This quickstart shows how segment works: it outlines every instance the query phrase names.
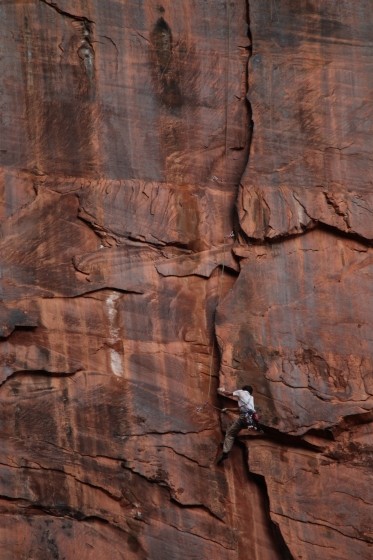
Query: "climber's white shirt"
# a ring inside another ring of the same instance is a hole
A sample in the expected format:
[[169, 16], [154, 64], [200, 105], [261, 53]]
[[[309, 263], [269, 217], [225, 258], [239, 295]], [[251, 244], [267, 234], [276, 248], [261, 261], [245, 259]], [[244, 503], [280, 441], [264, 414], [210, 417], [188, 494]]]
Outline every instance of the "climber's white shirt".
[[238, 405], [240, 409], [249, 410], [247, 409], [255, 410], [254, 402], [254, 398], [253, 397], [248, 391], [242, 390], [237, 390], [233, 392], [233, 395], [238, 397]]

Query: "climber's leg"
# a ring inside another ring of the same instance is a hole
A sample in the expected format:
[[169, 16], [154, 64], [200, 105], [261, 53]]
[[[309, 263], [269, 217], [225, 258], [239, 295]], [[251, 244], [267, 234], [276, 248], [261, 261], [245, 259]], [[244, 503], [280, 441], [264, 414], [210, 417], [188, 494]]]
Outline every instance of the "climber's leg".
[[235, 438], [243, 427], [245, 426], [245, 420], [240, 417], [232, 423], [228, 428], [226, 432], [223, 447], [223, 453], [228, 454], [232, 448]]

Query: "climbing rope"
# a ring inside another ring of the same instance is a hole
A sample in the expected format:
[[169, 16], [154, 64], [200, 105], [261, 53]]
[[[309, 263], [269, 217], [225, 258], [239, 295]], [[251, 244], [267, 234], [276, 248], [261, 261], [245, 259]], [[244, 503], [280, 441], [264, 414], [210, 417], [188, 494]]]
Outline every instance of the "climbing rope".
[[[218, 294], [217, 303], [215, 309], [215, 315], [221, 299], [222, 293], [222, 281], [225, 270], [225, 259], [226, 253], [227, 243], [223, 243], [223, 251], [222, 266], [218, 282]], [[207, 400], [209, 399], [211, 391], [211, 386], [212, 374], [214, 358], [216, 342], [216, 335], [213, 335], [212, 346], [210, 361], [209, 372], [209, 383], [208, 387]], [[231, 233], [224, 237], [224, 239], [230, 238], [234, 238], [233, 230]]]
[[[209, 376], [209, 383], [208, 387], [207, 400], [209, 400], [211, 389], [212, 374], [214, 358], [215, 350], [215, 343], [216, 335], [217, 334], [213, 333], [212, 345], [210, 361]], [[218, 297], [216, 306], [215, 311], [215, 316], [221, 297], [221, 290], [222, 278], [224, 273], [225, 263], [225, 245], [224, 243], [223, 252], [223, 259], [221, 271], [218, 282]]]

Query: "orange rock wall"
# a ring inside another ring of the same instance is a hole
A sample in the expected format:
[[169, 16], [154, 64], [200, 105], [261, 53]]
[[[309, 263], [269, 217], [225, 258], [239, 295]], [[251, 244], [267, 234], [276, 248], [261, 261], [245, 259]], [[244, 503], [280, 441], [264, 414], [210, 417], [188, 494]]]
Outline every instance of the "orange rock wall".
[[[270, 0], [123, 1], [107, 0], [17, 0], [0, 4], [1, 135], [0, 140], [1, 245], [0, 306], [0, 432], [3, 455], [0, 464], [0, 560], [107, 560], [142, 559], [291, 560], [371, 558], [370, 488], [373, 348], [371, 343], [372, 133], [370, 2]], [[244, 432], [223, 467], [214, 465], [226, 424], [234, 416], [218, 410], [229, 404], [215, 393], [219, 385], [230, 389], [251, 382], [266, 431], [256, 439]]]

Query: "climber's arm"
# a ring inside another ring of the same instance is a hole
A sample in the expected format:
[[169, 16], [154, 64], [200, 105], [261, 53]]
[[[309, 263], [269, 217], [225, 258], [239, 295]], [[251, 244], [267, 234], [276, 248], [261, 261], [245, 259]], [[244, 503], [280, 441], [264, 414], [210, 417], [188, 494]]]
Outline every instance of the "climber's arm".
[[234, 396], [233, 392], [228, 391], [223, 388], [219, 387], [217, 390], [217, 391], [220, 395], [225, 397], [229, 397], [235, 400], [239, 399], [235, 396]]

